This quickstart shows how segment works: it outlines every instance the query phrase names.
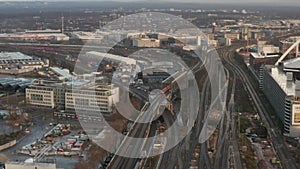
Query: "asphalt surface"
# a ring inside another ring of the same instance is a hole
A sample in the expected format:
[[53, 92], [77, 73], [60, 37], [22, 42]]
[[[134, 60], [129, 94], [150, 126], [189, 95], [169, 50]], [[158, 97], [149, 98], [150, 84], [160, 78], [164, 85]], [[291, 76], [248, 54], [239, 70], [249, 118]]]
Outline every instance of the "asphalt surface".
[[[33, 125], [30, 129], [30, 133], [21, 138], [14, 147], [11, 148], [0, 152], [4, 154], [8, 157], [9, 161], [24, 161], [29, 158], [32, 158], [29, 156], [16, 153], [24, 146], [34, 142], [35, 141], [43, 137], [43, 136], [46, 132], [50, 130], [51, 127], [49, 125], [50, 122], [55, 122], [56, 120], [52, 118], [52, 113], [44, 112], [40, 109], [30, 113], [33, 117]], [[66, 157], [46, 157], [42, 160], [48, 161], [46, 160], [54, 160], [58, 168], [69, 169], [73, 168], [78, 161], [78, 157], [70, 157], [72, 158]], [[68, 121], [72, 121], [70, 120], [65, 120]]]

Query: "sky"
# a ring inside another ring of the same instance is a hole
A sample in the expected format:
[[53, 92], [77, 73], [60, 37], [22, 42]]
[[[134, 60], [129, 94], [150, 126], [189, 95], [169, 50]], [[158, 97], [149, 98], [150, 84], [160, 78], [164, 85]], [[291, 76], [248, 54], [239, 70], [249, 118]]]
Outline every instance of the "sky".
[[[300, 4], [300, 1], [298, 0], [87, 0], [90, 1], [97, 1], [101, 2], [102, 1], [106, 1], [127, 2], [167, 2], [171, 2], [190, 3], [212, 3], [212, 4], [216, 3], [220, 3], [224, 4], [228, 3], [247, 4], [252, 4], [263, 3], [267, 4], [269, 3], [275, 5], [277, 4], [275, 3], [282, 4]], [[0, 2], [3, 1], [46, 1], [50, 2], [59, 1], [79, 1], [83, 2], [85, 0], [0, 0]]]
[[[221, 3], [219, 2], [226, 3], [248, 3], [259, 2], [266, 3], [283, 2], [291, 2], [289, 3], [295, 2], [299, 2], [299, 0], [241, 0], [243, 1], [239, 0], [183, 0], [156, 0], [157, 3], [158, 2], [179, 2], [183, 3], [187, 2], [200, 3]], [[47, 2], [56, 1], [82, 1], [80, 0], [0, 0], [1, 1], [49, 1]], [[143, 1], [148, 1], [155, 2], [156, 1], [151, 0], [113, 0], [113, 1], [122, 2], [126, 2]], [[110, 1], [112, 0], [87, 0], [90, 1]]]

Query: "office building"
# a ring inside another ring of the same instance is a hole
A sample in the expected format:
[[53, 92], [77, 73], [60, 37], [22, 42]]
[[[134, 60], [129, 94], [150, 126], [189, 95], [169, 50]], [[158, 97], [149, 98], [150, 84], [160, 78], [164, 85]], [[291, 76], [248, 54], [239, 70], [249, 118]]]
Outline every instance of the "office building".
[[105, 113], [110, 113], [112, 110], [113, 103], [119, 103], [119, 88], [112, 85], [101, 84], [93, 83], [85, 81], [67, 82], [53, 82], [38, 80], [26, 89], [26, 102], [31, 105], [42, 106], [46, 107], [60, 110], [64, 110], [68, 112], [74, 112], [75, 109], [81, 109], [98, 112]]
[[[296, 59], [285, 63], [282, 66], [278, 67], [271, 65], [261, 67], [260, 72], [260, 89], [263, 91], [273, 107], [282, 123], [284, 128], [284, 135], [291, 137], [300, 137], [300, 87], [299, 76], [299, 71], [291, 71], [288, 66], [299, 62], [299, 59]], [[295, 70], [300, 68], [298, 63], [298, 67], [293, 67]]]

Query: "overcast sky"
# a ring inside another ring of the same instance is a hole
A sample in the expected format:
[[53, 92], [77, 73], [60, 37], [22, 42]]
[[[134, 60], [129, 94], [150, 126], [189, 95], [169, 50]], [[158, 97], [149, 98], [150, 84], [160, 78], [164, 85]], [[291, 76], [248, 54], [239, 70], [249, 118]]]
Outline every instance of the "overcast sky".
[[[283, 2], [281, 3], [287, 2], [291, 2], [289, 3], [295, 2], [299, 2], [299, 0], [183, 0], [185, 1], [181, 0], [87, 0], [90, 1], [109, 1], [126, 2], [141, 1], [158, 2], [179, 2], [183, 3], [188, 2], [192, 2], [197, 3], [195, 2], [202, 3], [221, 3], [219, 2], [225, 3], [229, 3], [227, 2], [234, 3], [248, 3], [259, 2], [266, 3]], [[1, 1], [50, 1], [48, 2], [55, 1], [82, 1], [80, 0], [0, 0]]]
[[[231, 3], [245, 4], [262, 3], [269, 3], [273, 5], [276, 5], [276, 3], [283, 4], [292, 4], [297, 3], [295, 4], [300, 4], [300, 1], [298, 0], [87, 0], [90, 1], [108, 1], [127, 2], [143, 1], [152, 2], [177, 2], [184, 3], [188, 2], [199, 3], [224, 3], [222, 4]], [[83, 0], [0, 0], [1, 1], [49, 1], [47, 2], [56, 1], [85, 1]]]

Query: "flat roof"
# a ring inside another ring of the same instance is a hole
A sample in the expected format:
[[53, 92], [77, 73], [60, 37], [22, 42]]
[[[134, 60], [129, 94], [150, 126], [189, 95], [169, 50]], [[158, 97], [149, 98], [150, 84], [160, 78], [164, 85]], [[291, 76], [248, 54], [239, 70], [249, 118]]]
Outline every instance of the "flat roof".
[[13, 165], [28, 166], [38, 166], [42, 167], [42, 166], [46, 167], [44, 166], [56, 168], [56, 164], [54, 163], [32, 163], [18, 162], [8, 162], [4, 164], [9, 165]]
[[285, 72], [279, 68], [274, 66], [272, 66], [271, 69], [270, 74], [277, 83], [287, 95], [290, 95], [295, 96], [295, 93], [296, 85], [294, 81], [290, 81], [288, 84], [287, 77], [286, 72]]
[[107, 53], [98, 52], [94, 51], [90, 51], [92, 52], [87, 52], [87, 55], [92, 55], [92, 56], [104, 58], [116, 61], [123, 62], [130, 65], [136, 65], [137, 61], [134, 59], [126, 57], [115, 55]]
[[[80, 91], [85, 91], [83, 90], [90, 91], [90, 90], [97, 91], [102, 91], [104, 92], [117, 88], [111, 84], [107, 84], [95, 83], [87, 80], [73, 79], [72, 81], [66, 82], [52, 81], [48, 81], [38, 80], [33, 83], [32, 84], [31, 86], [32, 88], [37, 87], [43, 87], [50, 88], [61, 87], [65, 86], [69, 88], [70, 87], [72, 87], [74, 89], [80, 89]], [[107, 87], [110, 86], [112, 87]], [[44, 83], [41, 83], [42, 82]]]
[[279, 55], [268, 55], [264, 56], [266, 55], [262, 55], [259, 53], [251, 53], [251, 55], [255, 58], [266, 58], [279, 57]]
[[5, 33], [4, 34], [0, 34], [0, 38], [31, 38], [48, 37], [69, 37], [65, 34], [61, 33], [8, 33], [10, 34]]
[[298, 58], [291, 59], [285, 62], [284, 63], [284, 68], [287, 69], [293, 70], [294, 69], [300, 69], [300, 57], [296, 57]]
[[9, 60], [20, 60], [29, 59], [33, 59], [32, 57], [24, 54], [20, 52], [1, 52], [0, 55], [0, 61]]
[[50, 67], [50, 69], [59, 75], [64, 77], [65, 78], [69, 80], [73, 80], [71, 79], [76, 78], [74, 76], [63, 70], [57, 67]]
[[91, 81], [81, 80], [75, 79], [77, 80], [72, 79], [74, 80], [67, 82], [51, 81], [38, 80], [34, 81], [33, 82], [31, 86], [32, 87], [36, 86], [51, 87], [59, 87], [64, 85], [67, 86], [80, 87], [89, 83]]
[[28, 79], [20, 78], [16, 78], [10, 77], [12, 78], [0, 78], [0, 84], [4, 86], [4, 85], [17, 86], [23, 87], [28, 86], [33, 83], [34, 79]]

